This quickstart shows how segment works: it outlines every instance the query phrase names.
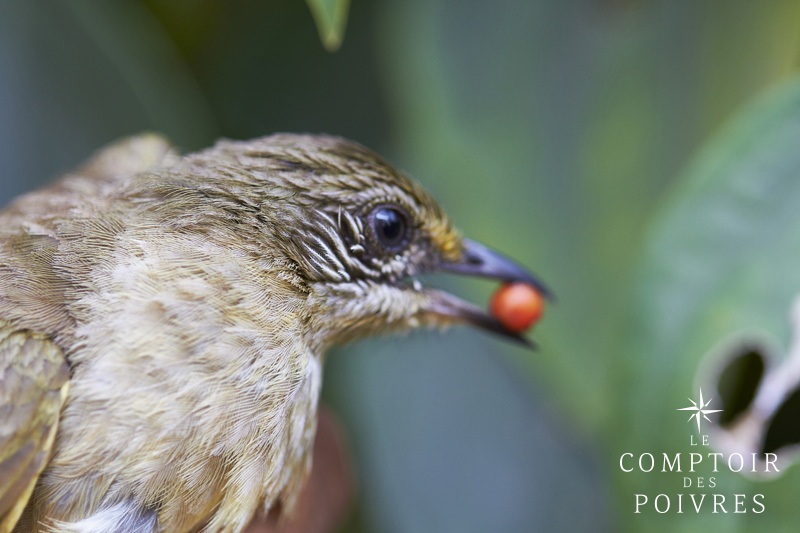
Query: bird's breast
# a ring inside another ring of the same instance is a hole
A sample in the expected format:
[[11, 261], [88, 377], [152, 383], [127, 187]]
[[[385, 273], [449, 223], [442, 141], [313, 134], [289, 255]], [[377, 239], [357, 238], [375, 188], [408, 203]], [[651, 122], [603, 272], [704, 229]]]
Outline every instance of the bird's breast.
[[187, 531], [210, 519], [213, 530], [244, 527], [255, 511], [280, 499], [290, 506], [304, 479], [316, 426], [316, 412], [321, 380], [321, 360], [304, 342], [304, 302], [295, 287], [271, 273], [264, 265], [200, 237], [140, 235], [128, 230], [101, 259], [83, 270], [69, 309], [75, 320], [74, 336], [67, 351], [72, 371], [70, 394], [63, 415], [52, 462], [41, 478], [38, 515], [68, 521], [85, 514], [87, 507], [96, 511], [126, 500], [148, 509], [158, 509], [159, 526], [168, 531]]

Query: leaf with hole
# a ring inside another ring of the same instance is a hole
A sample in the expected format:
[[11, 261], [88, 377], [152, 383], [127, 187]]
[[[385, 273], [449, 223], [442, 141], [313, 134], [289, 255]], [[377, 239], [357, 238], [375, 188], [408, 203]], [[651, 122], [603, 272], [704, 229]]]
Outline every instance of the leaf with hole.
[[[626, 342], [618, 410], [618, 452], [713, 453], [718, 449], [692, 447], [691, 437], [697, 442], [696, 430], [675, 409], [683, 406], [687, 396], [694, 397], [709, 376], [723, 376], [722, 399], [713, 394], [710, 408], [717, 409], [724, 403], [734, 416], [751, 402], [765, 362], [746, 354], [732, 366], [724, 367], [742, 351], [730, 353], [728, 357], [711, 357], [725, 339], [753, 331], [786, 347], [791, 339], [790, 308], [800, 289], [800, 175], [800, 80], [794, 80], [766, 95], [744, 110], [699, 156], [660, 211], [650, 231], [636, 281]], [[715, 476], [716, 491], [727, 495], [764, 493], [768, 514], [775, 520], [800, 520], [800, 508], [786, 496], [795, 493], [800, 483], [799, 469], [791, 469], [778, 479], [758, 484], [725, 468], [716, 473], [701, 466], [695, 474], [626, 472], [618, 477], [621, 497], [632, 511], [634, 494], [682, 493], [682, 475]], [[677, 522], [655, 522], [634, 514], [631, 523], [649, 531], [674, 530]], [[752, 531], [755, 514], [738, 515], [730, 531]], [[696, 529], [704, 519], [692, 512], [675, 517], [683, 528]]]

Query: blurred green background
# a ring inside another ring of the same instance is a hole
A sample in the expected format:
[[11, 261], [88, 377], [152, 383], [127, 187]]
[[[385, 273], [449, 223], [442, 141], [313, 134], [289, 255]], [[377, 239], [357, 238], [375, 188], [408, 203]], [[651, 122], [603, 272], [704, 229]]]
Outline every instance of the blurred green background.
[[[0, 201], [4, 202], [72, 168], [106, 142], [144, 130], [163, 131], [184, 151], [203, 148], [219, 137], [250, 138], [278, 131], [325, 132], [353, 138], [373, 148], [423, 183], [441, 202], [464, 234], [507, 253], [537, 271], [559, 295], [533, 336], [541, 347], [535, 355], [467, 329], [375, 340], [339, 349], [327, 361], [324, 398], [344, 421], [356, 468], [359, 497], [342, 531], [698, 531], [706, 527], [722, 531], [794, 531], [800, 516], [794, 497], [800, 482], [795, 470], [775, 481], [755, 483], [730, 474], [721, 477], [719, 492], [765, 493], [764, 514], [657, 513], [650, 507], [634, 515], [634, 493], [682, 493], [679, 473], [620, 473], [620, 453], [689, 452], [686, 420], [674, 411], [694, 395], [698, 361], [724, 337], [754, 326], [784, 345], [789, 342], [788, 307], [800, 286], [800, 214], [800, 87], [791, 79], [800, 66], [800, 2], [787, 0], [545, 0], [482, 2], [474, 0], [352, 0], [341, 49], [326, 52], [308, 6], [300, 0], [243, 1], [239, 0], [0, 0]], [[488, 301], [493, 284], [442, 278], [441, 283], [476, 302]]]

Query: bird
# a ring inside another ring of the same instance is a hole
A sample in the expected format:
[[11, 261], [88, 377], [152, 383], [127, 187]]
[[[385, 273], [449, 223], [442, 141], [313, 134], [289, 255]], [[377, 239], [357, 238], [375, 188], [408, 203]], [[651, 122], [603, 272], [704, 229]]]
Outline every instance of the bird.
[[241, 532], [254, 517], [276, 508], [290, 515], [310, 466], [325, 355], [329, 348], [368, 336], [465, 323], [525, 344], [526, 340], [480, 308], [450, 293], [421, 285], [417, 276], [437, 271], [529, 283], [547, 295], [549, 291], [534, 274], [500, 253], [461, 236], [437, 202], [419, 185], [363, 145], [337, 136], [281, 133], [246, 141], [222, 140], [202, 151], [182, 156], [161, 134], [146, 133], [118, 141], [97, 152], [83, 166], [43, 188], [19, 197], [0, 213], [0, 532]]

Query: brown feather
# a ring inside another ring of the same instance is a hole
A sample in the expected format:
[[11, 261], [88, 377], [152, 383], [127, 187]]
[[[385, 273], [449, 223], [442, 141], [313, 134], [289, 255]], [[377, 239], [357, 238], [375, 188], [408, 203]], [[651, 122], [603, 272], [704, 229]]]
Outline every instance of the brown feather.
[[[242, 531], [255, 513], [264, 513], [276, 503], [290, 513], [309, 469], [324, 355], [329, 346], [372, 334], [446, 322], [426, 309], [431, 296], [396, 282], [459, 254], [461, 240], [431, 196], [366, 148], [334, 136], [278, 135], [246, 142], [225, 141], [201, 153], [178, 158], [163, 138], [147, 135], [113, 145], [76, 172], [42, 190], [21, 198], [0, 214], [0, 322], [6, 345], [23, 336], [22, 348], [6, 352], [2, 409], [9, 411], [5, 431], [17, 443], [0, 448], [1, 466], [19, 478], [5, 494], [20, 494], [12, 505], [0, 496], [5, 523], [12, 525], [45, 459], [66, 385], [40, 368], [29, 379], [45, 379], [32, 385], [17, 384], [26, 360], [36, 368], [64, 354], [70, 370], [70, 385], [52, 452], [16, 531], [85, 531], [112, 528], [118, 531]], [[377, 246], [365, 225], [370, 208], [389, 202], [411, 215], [414, 231], [403, 251], [390, 253]], [[21, 386], [42, 395], [33, 413], [17, 396]], [[24, 447], [35, 434], [33, 449]]]

